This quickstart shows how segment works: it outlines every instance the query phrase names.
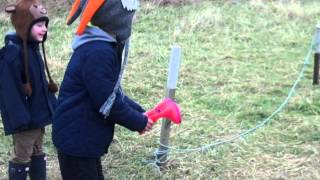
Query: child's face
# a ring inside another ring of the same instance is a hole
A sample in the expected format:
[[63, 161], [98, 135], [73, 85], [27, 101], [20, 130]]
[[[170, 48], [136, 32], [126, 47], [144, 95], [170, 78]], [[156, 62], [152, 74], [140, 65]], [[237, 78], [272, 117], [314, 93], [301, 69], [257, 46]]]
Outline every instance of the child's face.
[[33, 39], [39, 42], [42, 42], [44, 38], [44, 37], [47, 32], [46, 22], [45, 21], [41, 21], [36, 23], [32, 26], [31, 31], [31, 35]]

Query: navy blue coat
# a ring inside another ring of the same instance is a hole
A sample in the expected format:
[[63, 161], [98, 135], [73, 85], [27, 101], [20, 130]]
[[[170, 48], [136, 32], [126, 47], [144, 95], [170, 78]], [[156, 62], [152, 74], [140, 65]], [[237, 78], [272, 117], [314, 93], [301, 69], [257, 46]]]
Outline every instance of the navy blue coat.
[[118, 56], [116, 43], [101, 41], [92, 41], [84, 44], [77, 48], [74, 52], [69, 63], [62, 82], [58, 99], [58, 105], [54, 115], [52, 135], [54, 145], [56, 146], [57, 150], [65, 154], [80, 157], [99, 157], [106, 153], [109, 146], [113, 138], [115, 123], [134, 131], [142, 131], [145, 127], [147, 123], [147, 117], [141, 112], [145, 111], [136, 103], [132, 100], [118, 92], [109, 116], [105, 119], [99, 112], [100, 108], [112, 92], [119, 75], [121, 64], [121, 60]]
[[53, 113], [56, 103], [56, 96], [52, 93], [48, 92], [48, 84], [45, 73], [43, 61], [39, 51], [39, 43], [28, 43], [29, 74], [33, 92], [30, 98], [26, 96], [23, 91], [24, 72], [22, 46], [22, 42], [20, 38], [14, 34], [5, 36], [5, 47], [1, 50], [0, 65], [0, 107], [2, 119], [4, 126], [4, 130], [6, 135], [12, 134], [31, 129], [41, 128], [51, 123]]

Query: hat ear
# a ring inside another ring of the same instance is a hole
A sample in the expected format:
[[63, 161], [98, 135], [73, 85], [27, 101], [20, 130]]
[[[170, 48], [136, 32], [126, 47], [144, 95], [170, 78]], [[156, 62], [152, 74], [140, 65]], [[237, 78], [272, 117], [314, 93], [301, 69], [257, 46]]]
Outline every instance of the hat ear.
[[70, 25], [78, 18], [82, 11], [80, 4], [82, 2], [79, 0], [75, 0], [72, 6], [72, 8], [67, 18], [67, 25]]
[[9, 5], [5, 7], [5, 11], [8, 13], [14, 13], [16, 10], [16, 5]]
[[74, 2], [71, 10], [67, 19], [67, 24], [69, 25], [73, 23], [80, 15], [82, 16], [76, 33], [77, 35], [81, 35], [84, 31], [86, 27], [91, 20], [94, 15], [97, 11], [103, 4], [106, 1], [104, 0], [75, 0], [75, 2]]
[[89, 0], [86, 5], [85, 9], [83, 11], [80, 23], [77, 30], [76, 34], [79, 35], [83, 34], [84, 31], [86, 27], [91, 20], [94, 15], [103, 4], [106, 1], [104, 0]]

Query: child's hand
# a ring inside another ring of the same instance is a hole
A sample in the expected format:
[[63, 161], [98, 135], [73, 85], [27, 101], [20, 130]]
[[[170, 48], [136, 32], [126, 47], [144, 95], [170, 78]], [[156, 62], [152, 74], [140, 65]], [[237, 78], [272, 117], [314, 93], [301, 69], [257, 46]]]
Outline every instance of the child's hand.
[[146, 132], [147, 132], [151, 130], [154, 123], [151, 119], [148, 119], [147, 125], [146, 126], [144, 130], [138, 133], [141, 135], [145, 133]]

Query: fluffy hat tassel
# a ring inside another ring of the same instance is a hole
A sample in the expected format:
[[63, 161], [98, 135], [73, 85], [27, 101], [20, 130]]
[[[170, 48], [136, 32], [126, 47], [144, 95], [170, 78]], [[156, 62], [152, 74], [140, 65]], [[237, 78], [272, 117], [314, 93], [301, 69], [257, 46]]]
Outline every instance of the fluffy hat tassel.
[[48, 90], [53, 93], [56, 93], [58, 90], [58, 85], [53, 81], [49, 70], [47, 61], [46, 56], [44, 43], [42, 43], [42, 48], [43, 52], [44, 62], [45, 67], [49, 81], [48, 86]]

